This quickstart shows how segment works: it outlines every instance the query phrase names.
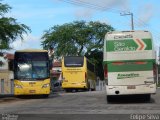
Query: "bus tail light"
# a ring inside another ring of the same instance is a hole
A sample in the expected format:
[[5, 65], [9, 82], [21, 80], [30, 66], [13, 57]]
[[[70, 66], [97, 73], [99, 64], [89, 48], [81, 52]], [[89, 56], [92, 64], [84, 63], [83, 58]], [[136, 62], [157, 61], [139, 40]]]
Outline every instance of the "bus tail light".
[[147, 62], [138, 61], [136, 62], [134, 63], [136, 64], [146, 64]]
[[106, 64], [104, 67], [104, 79], [106, 83], [107, 86], [108, 84], [108, 69]]
[[63, 71], [61, 74], [61, 78], [63, 79]]
[[104, 69], [104, 78], [107, 79], [108, 77], [108, 71], [106, 66]]
[[85, 71], [85, 80], [87, 80], [87, 73]]
[[122, 62], [114, 62], [111, 64], [116, 65], [124, 65], [126, 63]]
[[156, 82], [157, 72], [156, 65], [154, 63], [153, 68], [153, 74], [155, 82]]
[[63, 71], [61, 74], [62, 82], [68, 82], [68, 80], [65, 80], [64, 76], [63, 78]]

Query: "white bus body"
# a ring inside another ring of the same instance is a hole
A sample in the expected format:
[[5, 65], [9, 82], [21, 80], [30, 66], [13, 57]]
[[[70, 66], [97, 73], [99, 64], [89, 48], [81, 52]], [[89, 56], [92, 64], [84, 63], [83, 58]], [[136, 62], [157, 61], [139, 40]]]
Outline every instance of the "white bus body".
[[110, 96], [125, 95], [138, 95], [143, 94], [147, 96], [150, 100], [150, 94], [155, 93], [156, 93], [156, 57], [155, 52], [153, 49], [153, 43], [151, 33], [147, 31], [113, 31], [115, 32], [110, 32], [106, 34], [104, 42], [104, 61], [103, 59], [104, 65], [104, 75], [106, 82], [106, 86], [107, 98], [109, 99]]

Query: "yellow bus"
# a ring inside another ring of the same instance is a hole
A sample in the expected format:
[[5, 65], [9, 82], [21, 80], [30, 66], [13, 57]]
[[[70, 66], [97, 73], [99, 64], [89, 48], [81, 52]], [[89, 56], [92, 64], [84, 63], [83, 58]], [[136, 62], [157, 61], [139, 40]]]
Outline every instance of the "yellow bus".
[[62, 58], [62, 77], [63, 81], [62, 84], [62, 88], [67, 92], [71, 92], [69, 91], [75, 90], [77, 91], [81, 89], [82, 90], [95, 90], [96, 86], [96, 80], [95, 69], [94, 65], [90, 63], [86, 57], [82, 56], [66, 56]]
[[44, 50], [37, 50], [27, 49], [25, 50], [20, 50], [15, 52], [14, 67], [14, 95], [18, 96], [19, 95], [42, 95], [47, 98], [50, 93], [50, 77], [49, 62], [48, 51]]

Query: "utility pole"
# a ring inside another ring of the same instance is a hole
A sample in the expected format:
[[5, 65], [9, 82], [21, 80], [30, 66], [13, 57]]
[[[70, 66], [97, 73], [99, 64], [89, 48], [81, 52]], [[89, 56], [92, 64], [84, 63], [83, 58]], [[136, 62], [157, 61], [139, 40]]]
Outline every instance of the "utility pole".
[[158, 58], [158, 65], [160, 65], [160, 47], [159, 45], [159, 49]]
[[134, 26], [133, 17], [133, 13], [129, 12], [127, 13], [120, 13], [121, 16], [131, 15], [131, 29], [134, 30]]

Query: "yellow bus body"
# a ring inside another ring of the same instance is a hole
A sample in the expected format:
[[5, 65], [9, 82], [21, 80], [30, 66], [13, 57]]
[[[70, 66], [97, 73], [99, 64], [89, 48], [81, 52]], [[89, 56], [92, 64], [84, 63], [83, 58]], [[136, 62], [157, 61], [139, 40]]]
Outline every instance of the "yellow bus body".
[[50, 94], [50, 79], [44, 79], [46, 80], [41, 81], [43, 80], [37, 81], [26, 81], [14, 80], [14, 86], [15, 84], [14, 91], [14, 95], [46, 95]]
[[82, 67], [65, 67], [64, 62], [64, 57], [62, 60], [62, 71], [63, 77], [62, 88], [65, 89], [88, 89], [92, 88], [90, 89], [95, 89], [96, 80], [96, 76], [94, 72], [91, 72], [91, 71], [87, 69], [87, 60], [84, 56], [84, 62]]
[[[50, 78], [48, 77], [46, 78], [41, 78], [40, 80], [36, 78], [34, 79], [27, 79], [27, 78], [20, 80], [22, 79], [14, 79], [14, 94], [15, 96], [22, 95], [45, 95], [43, 96], [48, 97], [48, 95], [49, 95], [51, 91], [50, 88], [51, 90], [50, 82]], [[28, 53], [46, 53], [48, 56], [48, 52], [45, 50], [30, 49], [27, 49], [23, 50], [19, 50], [15, 52], [21, 53], [19, 52]], [[48, 73], [49, 71], [50, 73], [49, 68], [46, 68], [48, 69]]]

